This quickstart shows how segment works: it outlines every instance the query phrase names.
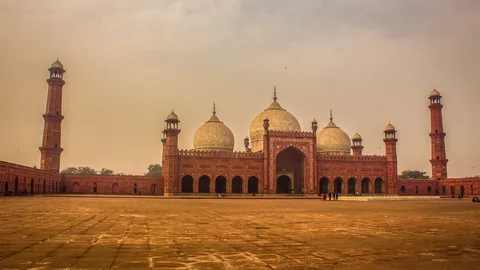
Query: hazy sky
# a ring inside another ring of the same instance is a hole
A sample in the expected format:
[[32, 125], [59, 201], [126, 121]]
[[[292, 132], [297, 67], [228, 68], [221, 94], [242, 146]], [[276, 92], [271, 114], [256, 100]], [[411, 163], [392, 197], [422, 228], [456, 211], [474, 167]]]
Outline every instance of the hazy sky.
[[143, 174], [150, 163], [160, 163], [162, 154], [161, 133], [166, 115], [174, 108], [181, 121], [180, 148], [191, 149], [194, 131], [211, 116], [212, 103], [216, 101], [218, 117], [235, 133], [235, 150], [243, 150], [243, 138], [248, 135], [251, 120], [271, 103], [273, 84], [277, 86], [278, 102], [297, 117], [303, 130], [310, 130], [310, 122], [315, 117], [322, 128], [328, 123], [329, 109], [333, 108], [334, 122], [351, 136], [357, 131], [364, 137], [364, 154], [384, 154], [383, 129], [390, 120], [398, 130], [398, 148], [399, 170], [412, 169], [424, 170], [431, 174], [430, 153], [428, 94], [435, 85], [444, 98], [444, 114], [449, 176], [456, 177], [480, 174], [479, 118], [480, 86], [480, 0], [397, 0], [331, 0], [270, 0], [170, 0], [166, 1], [88, 0], [67, 1], [49, 0], [0, 0], [0, 150], [0, 159], [30, 166], [39, 166], [41, 141], [47, 93], [47, 81], [49, 65], [59, 57], [66, 69], [63, 103], [62, 158], [61, 167], [89, 165], [97, 169], [110, 168], [116, 172]]

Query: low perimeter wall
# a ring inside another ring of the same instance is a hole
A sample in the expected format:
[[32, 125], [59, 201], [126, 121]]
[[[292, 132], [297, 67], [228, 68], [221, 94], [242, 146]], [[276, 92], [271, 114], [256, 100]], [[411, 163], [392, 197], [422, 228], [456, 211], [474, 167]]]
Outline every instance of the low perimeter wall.
[[136, 194], [141, 195], [141, 194], [148, 195], [163, 195], [163, 178], [155, 178], [143, 176], [128, 176], [114, 175], [110, 176], [98, 175], [63, 175], [63, 183], [65, 187], [65, 193], [80, 194], [128, 194], [132, 195]]

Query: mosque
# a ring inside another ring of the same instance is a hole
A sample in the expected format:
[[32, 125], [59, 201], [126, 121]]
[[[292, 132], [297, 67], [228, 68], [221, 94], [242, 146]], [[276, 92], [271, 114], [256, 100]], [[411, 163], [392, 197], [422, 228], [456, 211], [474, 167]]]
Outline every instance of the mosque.
[[442, 115], [442, 95], [435, 89], [429, 94], [429, 105], [431, 120], [432, 178], [425, 180], [398, 180], [396, 139], [396, 128], [389, 122], [383, 130], [385, 149], [385, 155], [367, 155], [363, 153], [362, 137], [356, 132], [351, 138], [335, 123], [331, 111], [329, 123], [319, 129], [317, 122], [314, 118], [308, 131], [302, 130], [297, 119], [278, 102], [275, 87], [272, 102], [251, 121], [249, 137], [244, 138], [245, 151], [233, 151], [235, 139], [231, 130], [219, 118], [214, 105], [211, 117], [197, 129], [193, 139], [194, 149], [180, 149], [178, 144], [181, 124], [179, 116], [172, 111], [166, 118], [162, 141], [163, 145], [162, 164], [163, 176], [158, 178], [142, 176], [64, 175], [60, 174], [61, 140], [62, 104], [62, 90], [65, 83], [63, 64], [57, 60], [49, 67], [48, 93], [42, 145], [39, 149], [41, 153], [40, 169], [0, 161], [0, 193], [83, 193], [106, 194], [144, 194], [170, 196], [203, 195], [224, 193], [241, 196], [277, 196], [281, 194], [312, 196], [330, 192], [345, 194], [435, 195], [478, 194], [480, 189], [480, 178], [448, 179], [447, 174], [447, 163]]

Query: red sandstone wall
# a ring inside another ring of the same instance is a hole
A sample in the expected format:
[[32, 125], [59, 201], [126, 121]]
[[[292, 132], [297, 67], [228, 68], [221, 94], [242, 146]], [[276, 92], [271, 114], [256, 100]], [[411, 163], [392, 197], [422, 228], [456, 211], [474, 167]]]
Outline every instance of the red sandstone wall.
[[[448, 196], [455, 195], [459, 195], [462, 187], [464, 191], [464, 195], [480, 195], [480, 178], [476, 177], [467, 177], [465, 178], [451, 178], [446, 180], [442, 180], [438, 181], [439, 185], [440, 195], [446, 195]], [[445, 194], [443, 192], [445, 186]]]
[[[124, 176], [114, 175], [110, 176], [96, 175], [63, 175], [63, 182], [65, 186], [65, 193], [84, 194], [128, 194], [135, 195], [133, 194], [152, 195], [163, 195], [163, 178], [155, 178], [143, 176]], [[96, 191], [95, 188], [95, 183], [96, 185]]]
[[[444, 196], [459, 195], [463, 186], [464, 195], [480, 195], [480, 178], [453, 178], [445, 180], [430, 180], [420, 179], [398, 180], [398, 189], [400, 195], [431, 195]], [[429, 192], [429, 186], [431, 189]]]
[[[356, 192], [363, 193], [375, 193], [375, 180], [379, 178], [383, 181], [384, 185], [381, 193], [386, 193], [388, 190], [388, 185], [394, 184], [396, 183], [388, 183], [386, 172], [386, 161], [385, 156], [350, 156], [342, 155], [336, 156], [320, 155], [317, 155], [317, 173], [318, 177], [316, 189], [318, 191], [320, 187], [320, 179], [325, 178], [329, 179], [329, 190], [333, 192], [334, 180], [337, 178], [341, 178], [343, 183], [342, 186], [342, 193], [348, 193], [348, 183], [349, 179], [354, 178]], [[368, 184], [368, 192], [362, 192], [362, 181], [366, 181]]]
[[[235, 176], [241, 176], [243, 185], [242, 184], [243, 193], [247, 193], [247, 182], [249, 177], [254, 176], [259, 179], [259, 190], [262, 190], [261, 185], [262, 181], [263, 163], [263, 159], [260, 157], [245, 157], [232, 155], [220, 156], [210, 156], [206, 155], [179, 156], [179, 170], [177, 180], [177, 192], [181, 192], [181, 181], [184, 176], [189, 175], [193, 177], [194, 181], [194, 192], [197, 192], [198, 188], [198, 181], [201, 176], [205, 175], [210, 178], [210, 189], [213, 194], [215, 187], [215, 179], [220, 176], [224, 176], [227, 180], [227, 193], [230, 193], [232, 180]], [[252, 153], [248, 153], [245, 155], [255, 155]]]
[[49, 173], [39, 169], [34, 168], [2, 161], [0, 161], [0, 196], [8, 192], [19, 193], [25, 192], [29, 194], [46, 193], [54, 193], [61, 192], [61, 175]]
[[434, 195], [439, 196], [441, 191], [438, 184], [438, 181], [429, 179], [416, 179], [400, 180], [400, 178], [397, 182], [397, 189], [399, 195]]

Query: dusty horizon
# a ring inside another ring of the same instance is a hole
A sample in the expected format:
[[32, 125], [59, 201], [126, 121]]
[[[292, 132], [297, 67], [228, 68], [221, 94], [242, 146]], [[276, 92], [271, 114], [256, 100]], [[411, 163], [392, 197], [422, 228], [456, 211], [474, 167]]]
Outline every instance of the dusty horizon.
[[351, 137], [356, 131], [364, 138], [364, 155], [384, 155], [383, 129], [390, 121], [398, 130], [398, 172], [406, 169], [426, 171], [430, 176], [430, 118], [428, 95], [434, 86], [443, 96], [443, 115], [449, 178], [480, 175], [480, 154], [477, 144], [479, 107], [474, 102], [480, 100], [478, 68], [480, 41], [480, 1], [361, 1], [307, 1], [300, 3], [286, 0], [272, 1], [144, 1], [135, 4], [125, 1], [19, 1], [0, 0], [0, 56], [3, 64], [0, 71], [0, 123], [3, 129], [0, 134], [1, 160], [39, 168], [41, 143], [47, 94], [48, 68], [58, 57], [66, 69], [63, 97], [62, 148], [61, 169], [72, 166], [89, 166], [99, 170], [105, 167], [124, 174], [144, 174], [150, 164], [161, 163], [163, 119], [174, 109], [181, 121], [180, 149], [193, 149], [193, 133], [212, 115], [212, 103], [216, 103], [217, 115], [235, 134], [235, 151], [243, 151], [243, 138], [248, 135], [251, 120], [271, 103], [275, 84], [279, 103], [299, 120], [302, 130], [310, 130], [310, 123], [315, 117], [321, 130], [328, 122], [329, 110], [333, 110], [334, 122]]

